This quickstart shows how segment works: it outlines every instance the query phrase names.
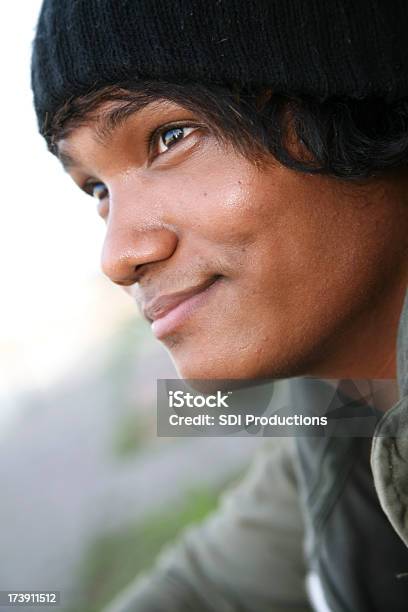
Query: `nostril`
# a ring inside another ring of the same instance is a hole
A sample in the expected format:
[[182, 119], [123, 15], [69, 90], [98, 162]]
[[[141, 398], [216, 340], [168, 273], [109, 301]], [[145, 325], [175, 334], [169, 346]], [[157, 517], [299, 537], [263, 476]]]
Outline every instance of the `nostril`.
[[106, 259], [105, 261], [102, 261], [102, 271], [112, 282], [119, 286], [128, 287], [138, 283], [150, 267], [152, 263], [147, 263], [134, 265], [130, 262], [126, 262], [122, 260], [120, 262], [110, 262], [111, 266]]
[[149, 264], [139, 264], [134, 267], [134, 283], [139, 282], [142, 276], [145, 274], [146, 268]]
[[120, 286], [127, 287], [135, 284], [139, 282], [143, 275], [144, 275], [149, 264], [141, 264], [133, 267], [129, 266], [127, 270], [116, 270], [111, 273], [105, 273], [111, 281]]

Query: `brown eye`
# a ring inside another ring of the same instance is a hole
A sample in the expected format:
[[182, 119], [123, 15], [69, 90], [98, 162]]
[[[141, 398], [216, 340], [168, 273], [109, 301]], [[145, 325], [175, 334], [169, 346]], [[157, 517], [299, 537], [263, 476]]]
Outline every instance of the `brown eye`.
[[160, 134], [158, 144], [158, 149], [159, 153], [163, 153], [173, 146], [180, 140], [181, 140], [198, 128], [192, 127], [174, 127], [165, 130]]

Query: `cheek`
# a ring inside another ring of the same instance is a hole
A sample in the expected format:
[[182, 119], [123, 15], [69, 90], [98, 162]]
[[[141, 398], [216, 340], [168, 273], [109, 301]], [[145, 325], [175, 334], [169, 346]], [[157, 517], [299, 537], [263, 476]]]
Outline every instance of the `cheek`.
[[218, 151], [210, 156], [203, 156], [198, 164], [191, 164], [187, 173], [181, 173], [170, 178], [165, 188], [178, 195], [171, 204], [176, 223], [184, 232], [186, 236], [193, 234], [204, 243], [208, 241], [215, 249], [236, 254], [240, 249], [255, 241], [264, 212], [260, 209], [266, 208], [267, 198], [259, 196], [256, 185], [256, 173], [253, 165], [235, 154], [223, 155]]
[[[374, 202], [358, 202], [355, 198], [336, 190], [335, 186], [311, 177], [286, 176], [281, 182], [275, 174], [276, 180], [265, 186], [267, 204], [258, 208], [263, 211], [262, 222], [258, 227], [256, 240], [248, 247], [245, 272], [241, 278], [241, 293], [245, 292], [245, 318], [257, 332], [259, 338], [268, 337], [267, 350], [274, 345], [282, 357], [292, 350], [299, 354], [333, 334], [364, 308], [368, 308], [383, 284], [392, 276], [395, 258], [394, 248], [389, 237], [397, 232], [390, 225], [390, 215], [385, 214], [382, 207]], [[239, 323], [244, 326], [244, 318]]]
[[236, 228], [245, 227], [247, 241], [246, 256], [251, 274], [263, 279], [263, 287], [279, 289], [295, 286], [300, 293], [314, 292], [341, 282], [350, 283], [350, 269], [355, 277], [366, 276], [367, 264], [372, 265], [378, 251], [378, 235], [375, 223], [368, 224], [366, 214], [358, 211], [336, 195], [331, 185], [306, 175], [300, 176], [286, 169], [279, 168], [260, 176], [247, 186], [242, 214], [237, 220]]

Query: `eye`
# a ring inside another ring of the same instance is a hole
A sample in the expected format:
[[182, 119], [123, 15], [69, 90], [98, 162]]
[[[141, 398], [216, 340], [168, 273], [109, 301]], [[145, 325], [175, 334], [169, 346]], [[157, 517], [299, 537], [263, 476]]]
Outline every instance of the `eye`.
[[108, 197], [108, 190], [104, 183], [95, 181], [96, 182], [89, 182], [85, 185], [84, 189], [86, 192], [88, 194], [100, 201]]
[[159, 154], [166, 152], [178, 142], [184, 138], [197, 129], [197, 127], [174, 126], [176, 127], [167, 128], [158, 133], [158, 141], [157, 145]]

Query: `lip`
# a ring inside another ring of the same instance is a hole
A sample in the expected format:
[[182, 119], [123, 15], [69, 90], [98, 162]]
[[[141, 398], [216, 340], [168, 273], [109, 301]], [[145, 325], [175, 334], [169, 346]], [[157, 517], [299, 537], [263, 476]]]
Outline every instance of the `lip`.
[[221, 277], [216, 276], [209, 279], [205, 282], [183, 291], [167, 295], [163, 295], [156, 298], [149, 302], [143, 309], [143, 313], [146, 318], [151, 321], [151, 328], [155, 336], [159, 339], [164, 338], [178, 327], [191, 315], [193, 311], [204, 303], [209, 296], [210, 291]]

